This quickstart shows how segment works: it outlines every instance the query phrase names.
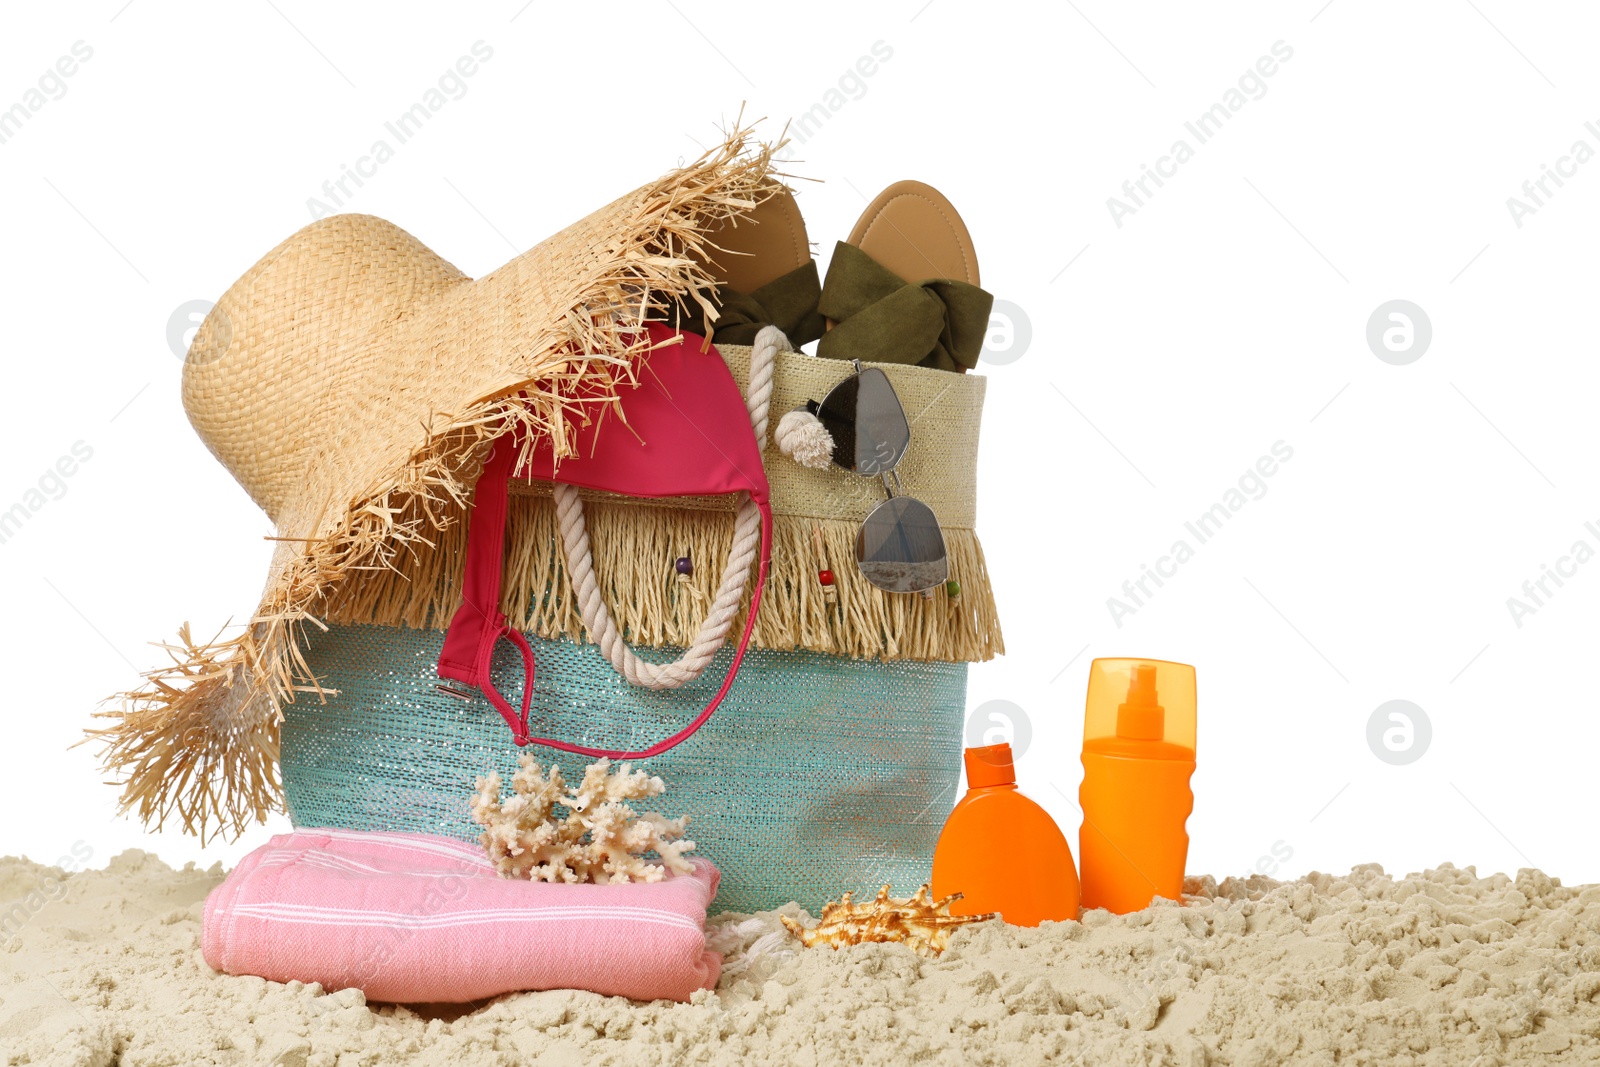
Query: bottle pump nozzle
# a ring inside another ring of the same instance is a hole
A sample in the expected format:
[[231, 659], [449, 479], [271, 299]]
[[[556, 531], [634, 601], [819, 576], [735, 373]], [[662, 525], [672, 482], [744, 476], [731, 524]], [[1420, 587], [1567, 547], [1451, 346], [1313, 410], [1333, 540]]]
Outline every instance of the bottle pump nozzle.
[[1125, 738], [1149, 740], [1160, 740], [1164, 733], [1164, 708], [1159, 704], [1156, 686], [1157, 668], [1152, 664], [1137, 664], [1132, 667], [1130, 682], [1125, 701], [1118, 707], [1117, 722], [1117, 735]]

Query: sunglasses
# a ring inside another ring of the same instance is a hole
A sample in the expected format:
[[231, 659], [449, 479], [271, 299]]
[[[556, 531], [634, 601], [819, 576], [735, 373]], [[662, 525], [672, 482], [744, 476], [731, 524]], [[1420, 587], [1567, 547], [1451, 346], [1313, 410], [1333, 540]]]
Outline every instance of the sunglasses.
[[855, 474], [881, 478], [887, 497], [865, 518], [857, 538], [856, 554], [860, 573], [875, 587], [890, 592], [931, 594], [947, 582], [949, 575], [947, 549], [935, 515], [925, 503], [902, 494], [897, 470], [910, 442], [910, 427], [901, 402], [886, 373], [878, 368], [862, 368], [859, 360], [853, 362], [857, 372], [834, 387], [820, 403], [808, 401], [806, 405], [833, 437], [833, 463]]

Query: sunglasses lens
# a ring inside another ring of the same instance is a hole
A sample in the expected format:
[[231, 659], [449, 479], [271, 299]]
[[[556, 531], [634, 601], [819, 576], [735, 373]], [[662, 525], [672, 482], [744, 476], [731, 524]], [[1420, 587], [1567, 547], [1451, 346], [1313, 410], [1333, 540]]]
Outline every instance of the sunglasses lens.
[[829, 392], [818, 408], [817, 416], [834, 439], [834, 463], [858, 474], [874, 475], [891, 471], [897, 466], [909, 445], [910, 427], [896, 393], [886, 374], [880, 368], [868, 368], [842, 382]]
[[948, 580], [948, 564], [945, 545], [936, 517], [927, 505], [911, 497], [894, 497], [877, 506], [865, 520], [858, 536], [857, 556], [860, 572], [873, 585], [885, 591], [903, 593], [920, 592], [940, 586]]

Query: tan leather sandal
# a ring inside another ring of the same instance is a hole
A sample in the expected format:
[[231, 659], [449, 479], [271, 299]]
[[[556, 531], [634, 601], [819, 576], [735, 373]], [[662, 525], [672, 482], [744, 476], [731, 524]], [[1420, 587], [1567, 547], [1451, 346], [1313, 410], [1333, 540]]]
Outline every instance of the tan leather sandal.
[[818, 305], [829, 327], [817, 349], [822, 357], [914, 364], [962, 372], [976, 366], [987, 330], [993, 298], [979, 287], [979, 267], [971, 234], [949, 200], [925, 183], [907, 180], [892, 184], [871, 201], [845, 241], [837, 243]]
[[942, 193], [921, 181], [905, 180], [888, 185], [865, 209], [846, 240], [906, 282], [915, 283], [932, 279], [954, 279], [975, 286], [981, 285], [977, 258], [971, 235], [956, 209]]

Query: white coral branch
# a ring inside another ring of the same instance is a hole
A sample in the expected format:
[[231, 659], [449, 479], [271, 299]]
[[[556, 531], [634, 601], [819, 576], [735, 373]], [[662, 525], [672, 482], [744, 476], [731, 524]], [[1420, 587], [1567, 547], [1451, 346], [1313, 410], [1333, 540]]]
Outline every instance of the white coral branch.
[[[503, 799], [503, 782], [497, 772], [478, 779], [469, 806], [474, 821], [485, 828], [479, 840], [502, 876], [566, 883], [656, 882], [668, 873], [688, 874], [694, 867], [684, 855], [696, 848], [693, 841], [683, 839], [689, 816], [669, 819], [655, 811], [638, 814], [626, 801], [658, 796], [666, 790], [664, 781], [623, 763], [615, 774], [610, 761], [604, 758], [589, 766], [577, 786], [569, 789], [557, 766], [545, 770], [525, 752], [511, 781], [513, 795]], [[652, 851], [661, 859], [659, 863], [643, 858]], [[556, 817], [557, 806], [567, 809], [565, 817]]]

